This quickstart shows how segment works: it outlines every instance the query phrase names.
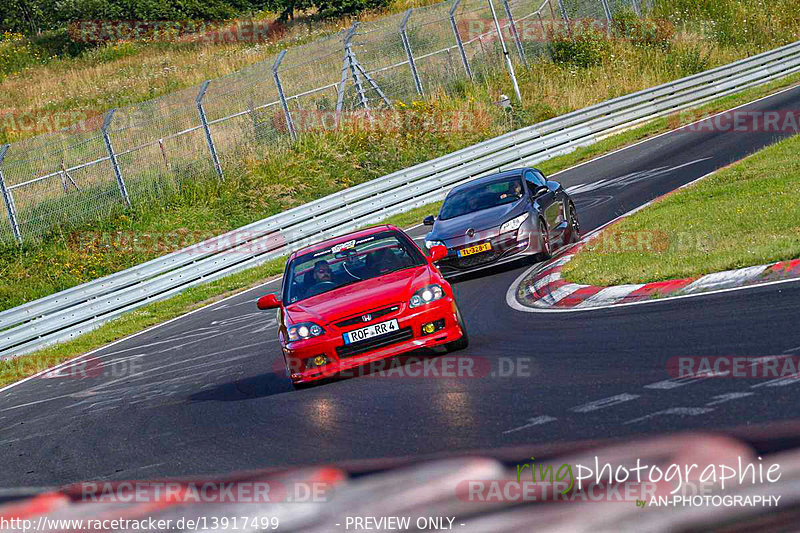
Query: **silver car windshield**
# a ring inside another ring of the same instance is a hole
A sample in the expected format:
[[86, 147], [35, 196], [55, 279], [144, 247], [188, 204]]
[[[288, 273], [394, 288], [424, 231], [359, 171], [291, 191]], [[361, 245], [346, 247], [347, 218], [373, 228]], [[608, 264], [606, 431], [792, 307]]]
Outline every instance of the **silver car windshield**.
[[445, 220], [505, 204], [516, 202], [523, 197], [523, 187], [520, 178], [516, 177], [507, 179], [484, 183], [453, 192], [446, 198], [440, 210], [439, 218]]

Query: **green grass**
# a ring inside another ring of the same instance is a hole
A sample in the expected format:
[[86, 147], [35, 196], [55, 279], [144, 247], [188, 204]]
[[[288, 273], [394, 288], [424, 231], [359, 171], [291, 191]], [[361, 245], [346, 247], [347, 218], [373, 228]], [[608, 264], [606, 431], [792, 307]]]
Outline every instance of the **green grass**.
[[[193, 288], [169, 299], [151, 304], [108, 323], [95, 330], [72, 341], [54, 346], [8, 361], [0, 361], [0, 386], [14, 382], [144, 329], [179, 316], [226, 296], [260, 284], [266, 279], [281, 274], [285, 260], [279, 259], [261, 266], [238, 273], [205, 285]], [[668, 130], [674, 124], [671, 120], [664, 118], [615, 135], [593, 145], [541, 163], [537, 166], [548, 174], [559, 171], [632, 143]], [[695, 114], [704, 115], [739, 105], [800, 81], [799, 75], [717, 100], [697, 109]], [[434, 202], [388, 218], [384, 222], [404, 228], [419, 224], [426, 215], [437, 213], [442, 202]]]
[[618, 284], [651, 282], [690, 277], [800, 257], [800, 158], [800, 136], [795, 136], [768, 147], [720, 171], [685, 189], [670, 195], [601, 232], [594, 245], [589, 245], [563, 268], [563, 277], [572, 282], [604, 286]]

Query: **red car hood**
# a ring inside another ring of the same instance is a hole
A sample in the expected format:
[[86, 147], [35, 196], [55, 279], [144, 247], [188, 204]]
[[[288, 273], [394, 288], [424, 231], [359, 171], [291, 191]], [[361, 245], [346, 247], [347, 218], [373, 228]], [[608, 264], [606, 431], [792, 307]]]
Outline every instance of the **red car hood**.
[[392, 304], [408, 302], [415, 291], [436, 281], [435, 273], [426, 265], [421, 266], [397, 271], [381, 276], [344, 286], [306, 299], [286, 307], [289, 322], [294, 323], [312, 321], [321, 325], [364, 312], [381, 308]]

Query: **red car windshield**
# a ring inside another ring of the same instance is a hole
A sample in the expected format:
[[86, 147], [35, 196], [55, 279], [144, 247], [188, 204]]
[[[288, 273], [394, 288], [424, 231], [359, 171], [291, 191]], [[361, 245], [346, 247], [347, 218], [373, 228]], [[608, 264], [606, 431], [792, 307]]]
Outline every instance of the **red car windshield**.
[[294, 303], [303, 299], [330, 291], [343, 286], [384, 275], [391, 272], [425, 264], [425, 258], [408, 238], [394, 231], [389, 230], [364, 237], [343, 242], [324, 249], [298, 256], [289, 265], [284, 284], [284, 302]]

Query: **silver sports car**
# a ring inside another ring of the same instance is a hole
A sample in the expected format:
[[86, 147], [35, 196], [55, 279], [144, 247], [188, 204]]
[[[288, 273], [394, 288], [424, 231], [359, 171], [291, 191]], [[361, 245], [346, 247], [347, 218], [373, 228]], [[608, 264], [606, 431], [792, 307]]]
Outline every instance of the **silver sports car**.
[[437, 217], [427, 216], [422, 223], [433, 226], [426, 238], [426, 248], [441, 244], [448, 248], [448, 255], [437, 263], [441, 272], [448, 277], [526, 257], [533, 257], [537, 260], [548, 258], [555, 249], [579, 239], [581, 230], [573, 201], [558, 182], [547, 180], [542, 172], [534, 168], [524, 168], [506, 171], [477, 179], [453, 188], [446, 197]]

